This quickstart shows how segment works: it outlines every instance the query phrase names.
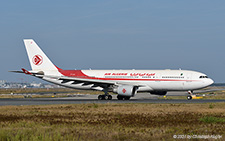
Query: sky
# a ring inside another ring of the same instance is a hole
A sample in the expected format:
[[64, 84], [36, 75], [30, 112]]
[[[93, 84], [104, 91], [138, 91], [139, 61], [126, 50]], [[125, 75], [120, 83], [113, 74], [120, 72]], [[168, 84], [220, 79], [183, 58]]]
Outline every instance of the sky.
[[135, 0], [85, 0], [81, 1], [75, 0], [25, 0], [21, 1], [15, 0], [10, 0], [6, 1], [1, 1], [0, 8], [0, 80], [5, 80], [9, 82], [25, 82], [40, 81], [39, 79], [21, 74], [16, 74], [7, 72], [11, 70], [19, 70], [22, 68], [31, 69], [23, 42], [23, 39], [34, 39], [55, 65], [64, 69], [167, 69], [182, 69], [193, 70], [205, 73], [217, 83], [225, 82], [225, 0], [219, 0], [215, 1], [209, 0], [194, 0], [190, 1], [180, 0], [175, 0], [171, 1], [165, 0], [143, 0], [139, 1]]

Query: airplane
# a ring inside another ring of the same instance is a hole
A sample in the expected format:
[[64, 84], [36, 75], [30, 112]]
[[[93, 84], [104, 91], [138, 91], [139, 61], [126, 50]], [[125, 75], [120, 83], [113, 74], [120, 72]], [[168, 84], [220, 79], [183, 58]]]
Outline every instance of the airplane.
[[189, 95], [187, 97], [188, 101], [192, 99], [193, 91], [204, 88], [214, 83], [212, 79], [208, 78], [206, 74], [200, 72], [188, 70], [168, 70], [170, 69], [162, 70], [102, 70], [64, 70], [54, 65], [51, 61], [46, 55], [40, 48], [33, 39], [24, 39], [24, 43], [32, 70], [29, 71], [23, 68], [22, 67], [22, 71], [13, 71], [11, 72], [22, 73], [36, 77], [55, 84], [66, 87], [75, 89], [92, 90], [103, 91], [105, 95], [99, 95], [98, 98], [100, 100], [111, 100], [112, 96], [108, 93], [110, 92], [117, 93], [117, 100], [128, 100], [133, 97], [139, 92], [147, 92], [151, 94], [158, 95], [166, 95], [168, 91], [188, 91]]

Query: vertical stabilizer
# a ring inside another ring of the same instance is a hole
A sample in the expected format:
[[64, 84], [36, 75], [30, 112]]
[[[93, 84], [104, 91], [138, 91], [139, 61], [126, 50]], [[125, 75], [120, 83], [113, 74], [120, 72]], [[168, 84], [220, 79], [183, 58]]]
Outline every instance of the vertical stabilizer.
[[58, 71], [56, 67], [51, 61], [39, 47], [35, 42], [33, 39], [24, 39], [24, 42], [28, 56], [32, 70], [35, 71]]

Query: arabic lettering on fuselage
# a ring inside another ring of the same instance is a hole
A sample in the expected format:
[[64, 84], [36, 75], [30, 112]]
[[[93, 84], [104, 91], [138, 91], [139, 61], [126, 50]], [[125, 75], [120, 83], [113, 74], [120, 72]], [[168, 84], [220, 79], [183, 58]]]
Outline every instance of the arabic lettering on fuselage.
[[155, 76], [155, 73], [106, 73], [103, 75], [108, 76]]

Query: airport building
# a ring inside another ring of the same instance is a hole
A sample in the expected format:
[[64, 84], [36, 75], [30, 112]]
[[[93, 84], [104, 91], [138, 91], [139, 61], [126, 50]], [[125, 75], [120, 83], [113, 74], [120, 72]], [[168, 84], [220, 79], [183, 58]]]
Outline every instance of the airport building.
[[5, 80], [0, 80], [0, 88], [59, 88], [59, 87], [58, 85], [50, 84], [37, 83], [35, 82], [30, 83], [26, 82], [27, 83], [21, 82], [22, 83], [18, 82], [8, 82]]

